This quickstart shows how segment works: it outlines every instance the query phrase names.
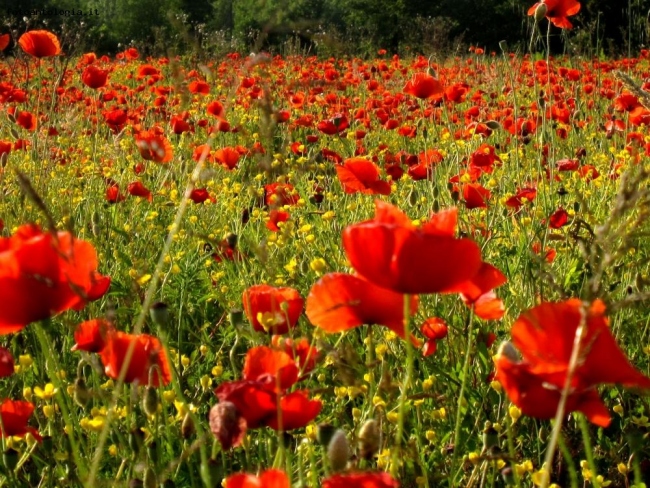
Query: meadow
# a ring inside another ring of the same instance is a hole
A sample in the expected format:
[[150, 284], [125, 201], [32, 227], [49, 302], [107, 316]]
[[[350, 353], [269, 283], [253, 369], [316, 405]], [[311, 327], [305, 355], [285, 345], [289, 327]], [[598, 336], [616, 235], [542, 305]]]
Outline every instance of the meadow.
[[650, 214], [650, 134], [650, 52], [619, 59], [487, 51], [477, 47], [458, 57], [397, 56], [381, 50], [374, 59], [236, 53], [204, 63], [188, 57], [144, 58], [134, 46], [114, 56], [64, 56], [55, 33], [31, 30], [0, 61], [0, 347], [2, 457], [0, 486], [444, 487], [560, 486], [643, 487], [650, 482], [649, 411], [650, 365], [647, 218]]

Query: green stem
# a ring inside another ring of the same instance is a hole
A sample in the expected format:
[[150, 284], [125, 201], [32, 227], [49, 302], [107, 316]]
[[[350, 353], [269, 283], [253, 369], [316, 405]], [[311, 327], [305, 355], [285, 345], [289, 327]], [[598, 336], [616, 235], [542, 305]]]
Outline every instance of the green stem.
[[590, 438], [589, 426], [586, 417], [581, 413], [574, 413], [578, 420], [583, 440], [583, 443], [590, 471], [591, 471], [591, 484], [596, 488], [600, 488], [600, 484], [597, 478], [597, 469], [594, 458]]
[[410, 303], [411, 296], [408, 294], [403, 295], [403, 309], [404, 337], [406, 345], [406, 370], [402, 385], [399, 403], [398, 423], [395, 444], [392, 454], [391, 471], [391, 475], [396, 478], [398, 474], [400, 462], [400, 453], [401, 449], [408, 392], [412, 376], [414, 359], [413, 346], [411, 342], [410, 321], [411, 310]]
[[456, 475], [455, 471], [459, 448], [460, 440], [461, 426], [464, 397], [467, 382], [471, 353], [473, 342], [473, 329], [474, 317], [473, 308], [470, 308], [470, 312], [469, 321], [467, 329], [467, 342], [465, 352], [465, 357], [462, 374], [461, 385], [457, 406], [457, 410], [454, 433], [452, 460], [450, 474], [450, 486], [455, 486], [455, 481]]

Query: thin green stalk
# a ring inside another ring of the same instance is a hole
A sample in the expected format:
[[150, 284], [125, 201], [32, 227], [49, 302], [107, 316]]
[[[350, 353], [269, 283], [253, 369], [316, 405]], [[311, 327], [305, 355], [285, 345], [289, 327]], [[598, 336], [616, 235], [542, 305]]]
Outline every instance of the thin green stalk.
[[560, 434], [558, 438], [558, 445], [567, 465], [568, 470], [572, 488], [576, 488], [579, 486], [579, 482], [576, 469], [575, 469], [573, 457], [566, 444], [562, 435]]
[[586, 455], [590, 472], [591, 470], [591, 484], [596, 488], [600, 488], [600, 483], [597, 479], [597, 470], [593, 454], [591, 443], [588, 423], [586, 417], [581, 413], [573, 413], [577, 418], [581, 432]]
[[410, 330], [410, 301], [411, 297], [408, 293], [403, 296], [404, 330], [404, 335], [406, 346], [406, 369], [402, 385], [399, 403], [397, 432], [396, 435], [395, 446], [393, 447], [391, 467], [391, 475], [397, 478], [399, 467], [400, 453], [404, 428], [404, 424], [408, 391], [412, 376], [414, 359], [413, 346], [410, 340], [411, 333]]
[[514, 434], [513, 429], [514, 425], [514, 421], [509, 421], [507, 428], [507, 438], [508, 452], [510, 460], [510, 465], [515, 483], [516, 488], [521, 488], [521, 481], [518, 474], [516, 467], [516, 453], [514, 443]]
[[469, 321], [467, 331], [467, 342], [465, 352], [465, 359], [463, 367], [461, 385], [457, 407], [457, 411], [455, 424], [452, 460], [450, 472], [450, 486], [455, 486], [455, 472], [457, 459], [458, 455], [462, 415], [464, 397], [467, 381], [471, 352], [473, 344], [473, 328], [474, 316], [473, 309], [470, 309]]

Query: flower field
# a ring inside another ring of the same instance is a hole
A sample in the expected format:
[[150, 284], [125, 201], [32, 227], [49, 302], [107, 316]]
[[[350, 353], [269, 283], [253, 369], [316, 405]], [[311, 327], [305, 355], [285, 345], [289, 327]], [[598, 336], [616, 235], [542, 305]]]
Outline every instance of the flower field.
[[[457, 58], [401, 57], [380, 51], [375, 59], [231, 54], [204, 64], [187, 58], [145, 58], [133, 47], [112, 57], [64, 56], [55, 33], [32, 30], [16, 40], [12, 56], [0, 57], [0, 425], [2, 436], [1, 486], [449, 487], [518, 486], [646, 486], [650, 481], [650, 359], [647, 218], [650, 214], [650, 81], [650, 53], [620, 60], [486, 52], [478, 47]], [[544, 18], [566, 29], [572, 1], [566, 11]], [[0, 34], [0, 51], [12, 41]]]

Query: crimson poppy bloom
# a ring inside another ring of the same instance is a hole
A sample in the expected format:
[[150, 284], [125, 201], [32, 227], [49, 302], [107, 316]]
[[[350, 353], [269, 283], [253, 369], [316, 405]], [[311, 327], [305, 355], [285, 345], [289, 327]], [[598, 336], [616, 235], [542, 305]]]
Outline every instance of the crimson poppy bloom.
[[438, 149], [431, 149], [421, 152], [417, 157], [415, 164], [410, 164], [408, 170], [408, 175], [415, 181], [426, 179], [430, 177], [435, 167], [444, 160], [444, 156]]
[[101, 88], [105, 86], [107, 82], [108, 74], [108, 70], [104, 70], [99, 68], [94, 65], [88, 65], [84, 70], [82, 74], [82, 82], [90, 88], [95, 89]]
[[259, 332], [264, 331], [273, 334], [282, 334], [287, 333], [289, 329], [294, 327], [302, 313], [304, 302], [298, 291], [289, 287], [278, 288], [263, 284], [253, 286], [244, 291], [242, 299], [245, 314], [255, 330]]
[[9, 350], [4, 347], [0, 347], [0, 377], [7, 377], [13, 375], [14, 371], [14, 360], [13, 356]]
[[[512, 330], [513, 345], [522, 353], [522, 360], [517, 360], [512, 353], [499, 354], [496, 361], [497, 377], [513, 402], [519, 406], [525, 414], [545, 418], [553, 416], [566, 381], [576, 333], [581, 324], [585, 327], [581, 340], [581, 353], [578, 365], [571, 379], [570, 401], [566, 411], [581, 410], [592, 422], [606, 427], [611, 419], [595, 388], [598, 384], [620, 384], [627, 387], [650, 388], [650, 380], [632, 366], [617, 345], [610, 331], [604, 303], [598, 299], [586, 307], [578, 298], [557, 303], [544, 303], [523, 313], [514, 324]], [[546, 399], [547, 406], [537, 405], [542, 397]]]
[[348, 226], [343, 232], [343, 245], [350, 263], [359, 274], [376, 285], [401, 293], [417, 294], [445, 292], [453, 287], [470, 279], [478, 272], [481, 265], [480, 249], [476, 243], [467, 239], [458, 239], [454, 237], [458, 211], [454, 208], [434, 214], [428, 222], [416, 227], [404, 213], [390, 204], [376, 200], [375, 217], [371, 220]]
[[549, 227], [554, 229], [558, 229], [568, 224], [568, 215], [567, 211], [562, 208], [558, 208], [549, 218]]
[[114, 330], [112, 323], [104, 319], [93, 319], [80, 323], [75, 330], [74, 335], [75, 344], [70, 351], [82, 350], [90, 353], [101, 352], [104, 348], [108, 337]]
[[291, 357], [301, 369], [301, 373], [305, 374], [313, 370], [318, 359], [319, 353], [318, 349], [314, 346], [310, 345], [309, 341], [304, 337], [299, 340], [293, 340], [292, 338], [275, 335], [272, 338], [272, 343], [275, 348], [283, 351]]
[[426, 73], [415, 73], [411, 79], [406, 84], [403, 89], [403, 92], [421, 99], [428, 99], [439, 98], [444, 95], [444, 88], [440, 81]]
[[33, 31], [28, 31], [19, 38], [18, 43], [25, 53], [37, 58], [49, 57], [58, 55], [61, 51], [60, 43], [56, 35], [48, 31], [42, 30], [35, 30]]
[[29, 131], [34, 131], [37, 126], [37, 119], [35, 115], [30, 112], [26, 111], [20, 111], [15, 117], [16, 119], [16, 123], [22, 127]]
[[296, 205], [300, 197], [293, 185], [286, 183], [273, 183], [265, 185], [265, 205], [272, 207], [281, 207], [287, 205]]
[[340, 114], [338, 114], [333, 117], [329, 119], [322, 121], [317, 124], [317, 129], [321, 132], [327, 135], [333, 135], [341, 133], [349, 127], [349, 122], [347, 116]]
[[148, 160], [152, 160], [159, 163], [166, 163], [172, 160], [173, 154], [172, 148], [168, 140], [154, 131], [140, 131], [135, 137], [137, 147], [143, 159]]
[[105, 347], [101, 350], [101, 359], [107, 376], [114, 379], [118, 379], [129, 349], [133, 346], [133, 353], [127, 367], [124, 379], [125, 383], [136, 383], [140, 385], [147, 385], [156, 387], [169, 384], [172, 378], [170, 367], [164, 348], [157, 338], [146, 334], [133, 335], [121, 331], [107, 335]]
[[214, 160], [220, 163], [224, 167], [229, 170], [232, 170], [236, 168], [241, 156], [240, 152], [234, 148], [230, 147], [225, 147], [216, 150], [214, 154]]
[[487, 203], [491, 196], [491, 192], [478, 183], [464, 183], [462, 189], [464, 202], [467, 209], [482, 208], [487, 208]]
[[106, 187], [105, 198], [108, 202], [112, 204], [120, 202], [125, 200], [125, 196], [120, 193], [119, 185], [115, 184], [112, 184]]
[[245, 380], [266, 382], [269, 377], [274, 378], [273, 386], [285, 391], [298, 381], [299, 370], [298, 366], [292, 356], [283, 351], [265, 346], [258, 346], [248, 350], [245, 360], [242, 375]]
[[535, 15], [538, 7], [541, 5], [546, 5], [545, 17], [553, 24], [557, 27], [564, 29], [571, 29], [573, 26], [567, 17], [575, 15], [580, 11], [581, 5], [577, 0], [543, 0], [534, 4], [528, 11], [529, 16]]
[[336, 165], [336, 172], [346, 194], [351, 194], [356, 193], [390, 195], [391, 191], [391, 185], [387, 182], [379, 179], [379, 168], [372, 162], [360, 157], [345, 159], [343, 165]]
[[358, 472], [360, 473], [337, 474], [324, 479], [322, 483], [322, 488], [399, 488], [399, 483], [391, 477], [389, 473], [381, 472], [372, 473], [370, 472]]
[[[366, 324], [370, 325], [374, 324], [386, 326], [402, 338], [405, 338], [404, 323], [404, 295], [376, 285], [361, 277], [342, 273], [328, 273], [312, 286], [307, 301], [306, 314], [311, 323], [329, 333], [340, 332]], [[411, 315], [416, 314], [418, 303], [418, 297], [412, 296], [410, 306]], [[418, 343], [413, 337], [411, 342]]]
[[194, 203], [199, 204], [203, 203], [207, 200], [214, 200], [210, 195], [206, 188], [194, 188], [190, 193], [189, 197]]
[[258, 476], [251, 474], [239, 473], [228, 477], [225, 481], [225, 488], [290, 488], [290, 481], [287, 475], [283, 471], [272, 469], [263, 472]]
[[2, 421], [0, 427], [3, 438], [14, 436], [22, 437], [30, 432], [39, 442], [42, 438], [36, 429], [26, 425], [34, 410], [34, 406], [31, 402], [17, 400], [5, 399], [0, 406], [0, 417]]
[[200, 94], [205, 95], [209, 94], [210, 88], [209, 84], [203, 81], [198, 81], [197, 80], [190, 82], [189, 87], [190, 93], [195, 94]]
[[289, 213], [284, 211], [275, 209], [271, 209], [269, 212], [269, 218], [266, 223], [266, 227], [273, 232], [277, 232], [281, 229], [278, 224], [288, 221], [290, 217]]
[[142, 198], [146, 198], [150, 203], [153, 199], [153, 196], [150, 190], [145, 187], [140, 181], [130, 182], [127, 188], [127, 190], [130, 195]]
[[7, 47], [8, 46], [11, 39], [9, 34], [2, 34], [4, 35], [0, 35], [0, 51], [4, 51]]
[[448, 327], [445, 321], [437, 317], [432, 317], [425, 320], [420, 329], [421, 332], [427, 339], [422, 349], [422, 353], [425, 358], [435, 353], [437, 349], [437, 341], [447, 337], [448, 331]]
[[11, 238], [0, 238], [0, 301], [3, 305], [0, 309], [0, 335], [18, 331], [31, 322], [42, 320], [69, 309], [81, 310], [87, 302], [99, 299], [106, 293], [110, 284], [110, 278], [102, 276], [97, 272], [97, 258], [96, 251], [90, 243], [76, 238], [67, 232], [50, 233], [44, 232], [36, 225], [23, 225]]

